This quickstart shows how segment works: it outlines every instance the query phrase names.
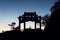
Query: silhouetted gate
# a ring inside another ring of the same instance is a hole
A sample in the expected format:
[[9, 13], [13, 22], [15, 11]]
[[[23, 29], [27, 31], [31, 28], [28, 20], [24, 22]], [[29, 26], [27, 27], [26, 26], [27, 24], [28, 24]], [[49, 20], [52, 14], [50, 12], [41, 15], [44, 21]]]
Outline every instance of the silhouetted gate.
[[18, 17], [19, 23], [19, 31], [20, 29], [20, 24], [23, 23], [24, 23], [24, 31], [25, 29], [25, 22], [30, 21], [34, 21], [35, 23], [35, 30], [36, 28], [36, 23], [40, 23], [40, 31], [41, 29], [41, 16], [39, 16], [35, 13], [37, 12], [24, 12], [24, 15]]

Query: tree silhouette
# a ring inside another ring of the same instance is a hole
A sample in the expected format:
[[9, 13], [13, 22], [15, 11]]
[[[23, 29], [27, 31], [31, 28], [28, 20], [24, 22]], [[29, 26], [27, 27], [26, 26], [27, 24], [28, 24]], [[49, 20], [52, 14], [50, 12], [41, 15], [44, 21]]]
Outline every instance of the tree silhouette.
[[51, 7], [50, 11], [52, 12], [58, 9], [60, 9], [60, 0], [59, 0], [54, 4], [55, 5]]
[[43, 19], [42, 23], [45, 27], [46, 25], [49, 21], [50, 19], [50, 17], [47, 13], [43, 18], [42, 16], [42, 21]]
[[47, 27], [46, 31], [51, 32], [59, 32], [60, 30], [60, 1], [58, 1], [53, 5], [55, 6], [52, 6], [51, 10], [50, 8], [51, 12], [50, 21], [47, 25], [46, 27]]
[[2, 32], [3, 33], [4, 33], [3, 29]]
[[7, 25], [11, 26], [11, 30], [12, 28], [14, 31], [15, 27], [14, 29], [16, 23], [15, 22], [11, 22], [13, 23]]

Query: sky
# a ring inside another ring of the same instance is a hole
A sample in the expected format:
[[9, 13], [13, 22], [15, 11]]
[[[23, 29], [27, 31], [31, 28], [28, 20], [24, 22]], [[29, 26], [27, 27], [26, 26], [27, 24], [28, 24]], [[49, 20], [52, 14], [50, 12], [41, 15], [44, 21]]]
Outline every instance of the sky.
[[43, 16], [46, 14], [50, 14], [50, 10], [51, 6], [58, 0], [0, 0], [0, 31], [5, 30], [10, 30], [10, 26], [7, 25], [10, 24], [12, 22], [16, 22], [16, 26], [18, 26], [18, 18], [16, 18], [20, 15], [24, 14], [24, 12], [35, 12], [36, 10], [36, 14]]

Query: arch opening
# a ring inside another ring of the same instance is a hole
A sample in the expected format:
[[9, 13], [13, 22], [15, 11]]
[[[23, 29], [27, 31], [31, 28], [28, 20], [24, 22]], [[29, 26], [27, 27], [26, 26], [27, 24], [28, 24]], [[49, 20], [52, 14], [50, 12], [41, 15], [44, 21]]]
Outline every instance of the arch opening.
[[40, 29], [40, 23], [36, 23], [36, 29]]
[[28, 22], [24, 22], [26, 23], [26, 27], [24, 28], [29, 29], [35, 29], [35, 24], [34, 26], [35, 22], [29, 21]]
[[20, 25], [20, 29], [23, 33], [24, 29], [24, 23], [21, 23]]

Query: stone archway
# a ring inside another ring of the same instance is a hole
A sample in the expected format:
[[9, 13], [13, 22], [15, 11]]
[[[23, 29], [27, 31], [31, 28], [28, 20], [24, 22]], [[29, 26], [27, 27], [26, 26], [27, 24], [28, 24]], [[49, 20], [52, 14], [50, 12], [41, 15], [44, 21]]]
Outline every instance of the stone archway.
[[[24, 23], [24, 31], [25, 29], [28, 29], [26, 28], [26, 25], [28, 26], [28, 28], [32, 28], [33, 29], [39, 28], [40, 30], [42, 29], [40, 29], [41, 28], [41, 16], [39, 16], [36, 14], [36, 12], [24, 12], [24, 15], [20, 16], [18, 18], [19, 19], [19, 31], [21, 28], [20, 27], [21, 25], [20, 25], [21, 23]], [[28, 23], [27, 21], [31, 22], [31, 24], [29, 26], [26, 23]], [[32, 27], [31, 26], [32, 23], [34, 23], [35, 24], [34, 26], [32, 25]], [[40, 25], [36, 27], [36, 25]], [[36, 23], [38, 23], [36, 24]], [[32, 21], [32, 22], [31, 22]], [[25, 23], [26, 22], [26, 23]], [[35, 26], [35, 27], [34, 27]]]

